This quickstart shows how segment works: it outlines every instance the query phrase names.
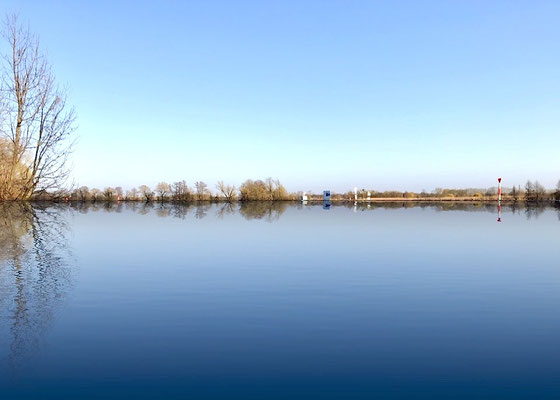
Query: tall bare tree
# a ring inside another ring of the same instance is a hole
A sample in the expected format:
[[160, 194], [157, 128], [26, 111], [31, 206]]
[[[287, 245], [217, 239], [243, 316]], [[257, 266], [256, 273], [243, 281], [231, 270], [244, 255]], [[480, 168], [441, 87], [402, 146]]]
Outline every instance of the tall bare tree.
[[535, 187], [533, 183], [529, 180], [528, 180], [525, 185], [525, 200], [528, 201], [533, 201], [535, 197]]
[[126, 200], [133, 201], [137, 200], [137, 196], [138, 196], [136, 188], [132, 188], [129, 190], [127, 190], [126, 195]]
[[195, 181], [195, 187], [198, 201], [199, 200], [203, 200], [205, 197], [209, 192], [208, 188], [207, 190], [207, 185], [205, 182], [201, 181], [197, 181], [196, 183]]
[[184, 180], [176, 182], [172, 184], [173, 199], [176, 201], [186, 201], [190, 200], [191, 196], [190, 189], [187, 184], [188, 183]]
[[154, 194], [150, 188], [146, 185], [141, 185], [138, 189], [142, 196], [146, 202], [150, 202], [152, 199]]
[[79, 201], [84, 202], [90, 199], [90, 192], [88, 187], [87, 186], [83, 186], [78, 189], [77, 188], [78, 199]]
[[534, 188], [535, 198], [536, 201], [543, 201], [546, 194], [546, 190], [544, 186], [537, 180], [536, 180], [534, 184]]
[[225, 198], [227, 202], [231, 202], [235, 199], [236, 191], [235, 186], [233, 185], [228, 185], [223, 182], [224, 181], [219, 181], [216, 185], [216, 187], [224, 197]]
[[160, 198], [160, 201], [163, 202], [165, 198], [171, 191], [171, 187], [168, 183], [164, 182], [161, 182], [156, 185], [156, 189], [155, 189]]
[[109, 202], [109, 201], [113, 201], [116, 193], [114, 188], [110, 187], [106, 187], [103, 192], [104, 199]]
[[5, 19], [3, 35], [9, 46], [9, 53], [4, 55], [4, 67], [2, 73], [2, 86], [4, 118], [2, 122], [1, 133], [7, 139], [10, 146], [9, 153], [8, 166], [0, 178], [0, 199], [27, 199], [35, 193], [53, 189], [60, 189], [65, 182], [69, 172], [67, 162], [72, 146], [72, 134], [75, 128], [75, 117], [73, 109], [67, 107], [65, 91], [59, 88], [56, 83], [49, 64], [44, 56], [40, 51], [38, 38], [19, 22], [17, 16], [10, 16]]
[[101, 200], [102, 192], [101, 190], [97, 188], [94, 188], [90, 190], [91, 196], [93, 202], [98, 202], [96, 201]]

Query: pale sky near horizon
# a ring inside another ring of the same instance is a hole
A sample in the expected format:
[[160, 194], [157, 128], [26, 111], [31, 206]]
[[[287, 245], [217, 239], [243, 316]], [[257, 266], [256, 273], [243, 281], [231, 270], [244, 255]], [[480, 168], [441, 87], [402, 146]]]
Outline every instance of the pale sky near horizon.
[[278, 177], [289, 191], [328, 189], [345, 192], [355, 186], [381, 190], [431, 190], [436, 187], [491, 187], [501, 175], [505, 186], [522, 185], [528, 179], [537, 179], [550, 188], [560, 179], [560, 1], [191, 1], [145, 2], [9, 1], [2, 1], [6, 13], [17, 12], [39, 36], [59, 82], [69, 87], [69, 102], [76, 106], [79, 139], [73, 158], [75, 183], [92, 187], [154, 185], [160, 181], [205, 180], [212, 189], [218, 179], [238, 185], [248, 178]]

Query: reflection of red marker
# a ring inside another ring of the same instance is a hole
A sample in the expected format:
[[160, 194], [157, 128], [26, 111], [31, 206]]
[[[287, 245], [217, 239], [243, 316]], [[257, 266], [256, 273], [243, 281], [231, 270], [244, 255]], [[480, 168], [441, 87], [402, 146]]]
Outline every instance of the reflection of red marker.
[[65, 201], [68, 202], [68, 197], [65, 197]]
[[500, 223], [501, 221], [501, 205], [499, 201], [498, 204], [498, 215], [497, 222]]

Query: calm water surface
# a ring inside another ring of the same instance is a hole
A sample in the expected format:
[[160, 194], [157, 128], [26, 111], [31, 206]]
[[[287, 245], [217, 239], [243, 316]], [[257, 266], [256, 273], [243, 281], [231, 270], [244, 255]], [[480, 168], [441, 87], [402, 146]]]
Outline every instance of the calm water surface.
[[377, 398], [560, 399], [560, 214], [557, 208], [503, 208], [499, 224], [496, 204], [482, 205], [376, 206], [371, 208], [257, 203], [243, 206], [205, 205], [191, 207], [124, 205], [82, 207], [0, 204], [0, 395], [1, 399], [176, 398], [210, 399]]

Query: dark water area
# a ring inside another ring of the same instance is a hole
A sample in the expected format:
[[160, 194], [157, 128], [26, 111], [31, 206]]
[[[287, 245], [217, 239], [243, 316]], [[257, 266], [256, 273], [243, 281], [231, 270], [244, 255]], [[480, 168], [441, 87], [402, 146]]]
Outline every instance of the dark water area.
[[128, 204], [96, 205], [0, 204], [0, 399], [235, 399], [435, 399], [560, 399], [560, 209], [549, 207], [502, 206], [499, 216], [496, 204], [377, 204], [370, 206], [255, 203], [242, 205], [206, 204], [189, 206]]

